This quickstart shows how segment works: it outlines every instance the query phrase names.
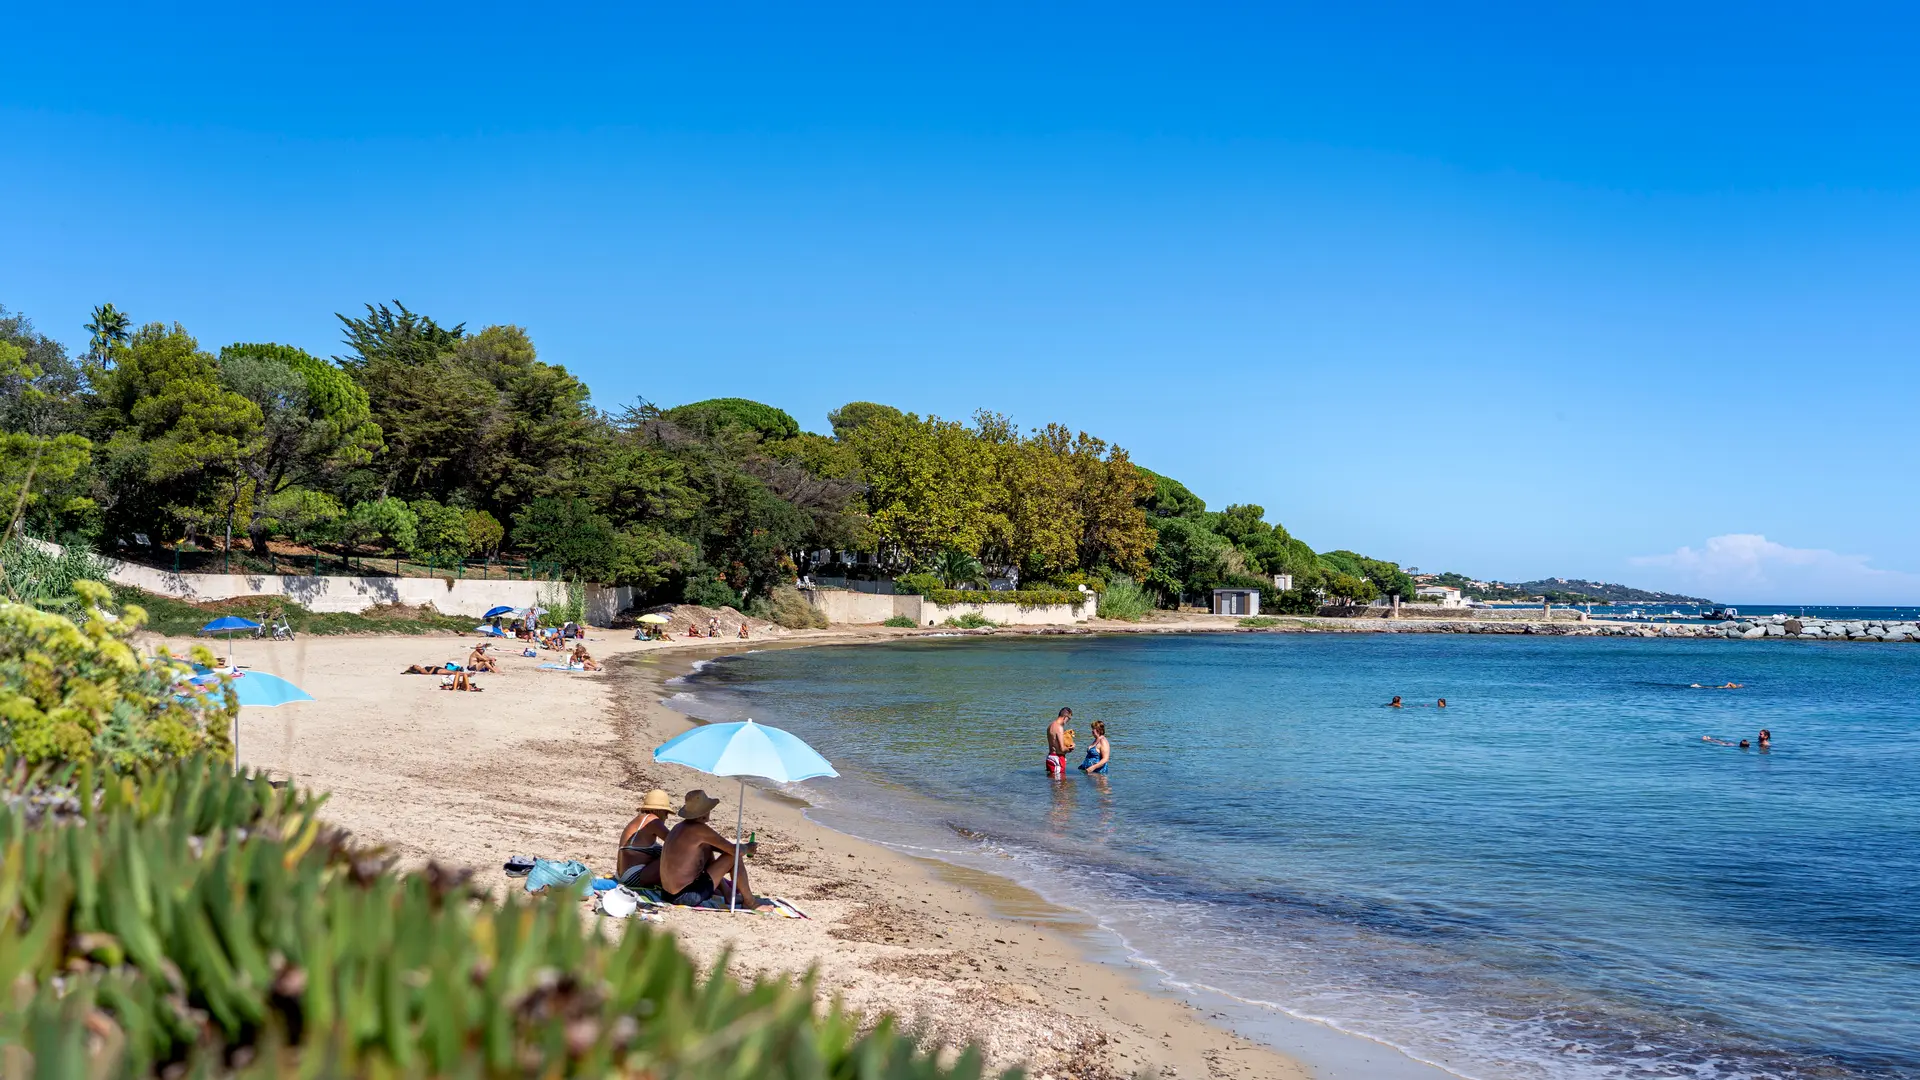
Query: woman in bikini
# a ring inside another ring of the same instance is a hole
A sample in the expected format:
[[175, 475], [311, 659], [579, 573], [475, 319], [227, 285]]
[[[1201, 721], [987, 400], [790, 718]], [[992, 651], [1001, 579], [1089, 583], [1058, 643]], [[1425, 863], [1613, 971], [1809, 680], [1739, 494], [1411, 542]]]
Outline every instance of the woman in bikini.
[[658, 859], [669, 831], [666, 820], [673, 814], [670, 798], [663, 789], [652, 789], [645, 795], [638, 813], [623, 829], [617, 851], [617, 880], [630, 887], [658, 887], [660, 883]]

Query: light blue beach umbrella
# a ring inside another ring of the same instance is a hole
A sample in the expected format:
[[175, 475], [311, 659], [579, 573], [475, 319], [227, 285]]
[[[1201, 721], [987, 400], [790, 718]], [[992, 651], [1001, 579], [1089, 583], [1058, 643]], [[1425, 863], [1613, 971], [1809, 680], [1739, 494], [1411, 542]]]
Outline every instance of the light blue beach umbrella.
[[[734, 881], [738, 881], [740, 858], [739, 835], [744, 822], [745, 777], [756, 776], [787, 784], [823, 776], [834, 777], [839, 775], [827, 760], [797, 736], [780, 729], [748, 721], [703, 725], [674, 738], [658, 747], [653, 755], [657, 762], [682, 764], [717, 776], [741, 776], [735, 839]], [[729, 910], [736, 910], [737, 896], [730, 896]]]
[[[239, 707], [272, 707], [292, 703], [315, 700], [312, 696], [291, 682], [273, 674], [254, 671], [244, 672], [234, 669], [229, 674]], [[233, 738], [236, 770], [240, 751], [240, 723], [236, 714]], [[197, 677], [192, 681], [207, 685], [217, 682], [219, 675], [215, 673]]]
[[312, 696], [289, 681], [273, 674], [255, 671], [237, 672], [233, 677], [233, 684], [240, 706], [273, 707], [290, 703], [315, 700]]

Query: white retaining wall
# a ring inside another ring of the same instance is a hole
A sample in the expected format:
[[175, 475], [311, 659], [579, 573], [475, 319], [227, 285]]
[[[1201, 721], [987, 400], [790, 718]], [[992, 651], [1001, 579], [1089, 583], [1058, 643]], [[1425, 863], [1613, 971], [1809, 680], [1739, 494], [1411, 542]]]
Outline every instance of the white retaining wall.
[[[479, 616], [496, 606], [528, 607], [566, 587], [561, 582], [430, 578], [175, 573], [105, 557], [112, 582], [183, 600], [205, 601], [256, 597], [266, 602], [285, 597], [313, 611], [355, 613], [380, 605], [431, 606], [443, 614]], [[630, 587], [586, 586], [585, 617], [589, 625], [608, 626], [614, 616], [631, 605], [633, 592]]]
[[1091, 601], [1077, 605], [1058, 604], [1027, 607], [1012, 603], [938, 605], [916, 595], [884, 595], [828, 589], [802, 589], [811, 605], [834, 624], [876, 624], [897, 616], [906, 616], [920, 626], [939, 625], [949, 618], [975, 612], [997, 624], [1017, 626], [1054, 625], [1087, 622], [1092, 616], [1094, 606]]

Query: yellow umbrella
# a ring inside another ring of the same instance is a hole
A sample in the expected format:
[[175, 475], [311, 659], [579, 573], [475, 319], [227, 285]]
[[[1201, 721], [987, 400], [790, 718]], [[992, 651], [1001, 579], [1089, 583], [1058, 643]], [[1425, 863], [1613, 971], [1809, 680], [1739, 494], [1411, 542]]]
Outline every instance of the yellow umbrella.
[[639, 616], [637, 621], [646, 623], [659, 624], [665, 624], [670, 621], [667, 617], [654, 613], [650, 613]]

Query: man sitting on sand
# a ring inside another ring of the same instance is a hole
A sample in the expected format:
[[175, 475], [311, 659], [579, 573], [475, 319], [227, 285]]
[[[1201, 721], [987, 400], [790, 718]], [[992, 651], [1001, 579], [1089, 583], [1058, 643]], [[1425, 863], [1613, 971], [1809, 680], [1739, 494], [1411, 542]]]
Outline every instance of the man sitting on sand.
[[466, 664], [467, 669], [472, 672], [497, 672], [497, 662], [486, 653], [487, 645], [483, 643], [476, 646], [469, 654]]
[[621, 834], [618, 848], [616, 877], [621, 883], [630, 887], [658, 887], [660, 883], [660, 858], [669, 835], [668, 819], [672, 813], [670, 798], [664, 790], [656, 788], [647, 792], [636, 816], [628, 822]]
[[[728, 898], [735, 884], [732, 880], [735, 846], [708, 824], [706, 819], [719, 802], [697, 789], [689, 792], [679, 813], [682, 819], [667, 835], [660, 858], [660, 887], [668, 902], [696, 908], [713, 897]], [[743, 863], [737, 889], [738, 906], [751, 908], [757, 906]], [[739, 847], [743, 855], [752, 853], [757, 845], [750, 843]]]

